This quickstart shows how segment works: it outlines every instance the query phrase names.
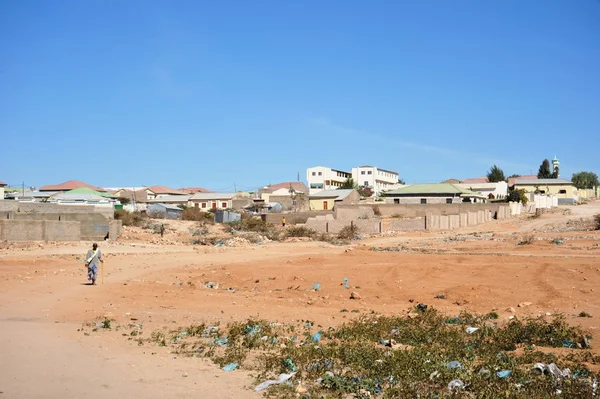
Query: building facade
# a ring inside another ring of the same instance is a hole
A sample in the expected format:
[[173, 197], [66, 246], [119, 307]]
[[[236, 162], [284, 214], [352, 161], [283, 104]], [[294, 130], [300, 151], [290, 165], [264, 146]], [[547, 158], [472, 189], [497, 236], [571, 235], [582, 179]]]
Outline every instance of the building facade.
[[358, 186], [371, 188], [375, 197], [379, 197], [382, 192], [392, 190], [398, 188], [398, 172], [378, 168], [373, 166], [365, 165], [367, 166], [360, 166], [352, 169], [352, 177], [354, 181]]
[[342, 185], [348, 178], [352, 178], [352, 174], [353, 173], [321, 166], [307, 168], [307, 179], [309, 191], [309, 195], [315, 194], [324, 190], [336, 189], [342, 186]]

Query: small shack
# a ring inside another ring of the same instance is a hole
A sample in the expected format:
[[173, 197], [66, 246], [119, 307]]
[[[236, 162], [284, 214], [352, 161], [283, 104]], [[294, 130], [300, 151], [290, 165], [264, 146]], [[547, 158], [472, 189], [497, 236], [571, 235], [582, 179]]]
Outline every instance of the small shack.
[[148, 206], [147, 211], [148, 216], [154, 218], [175, 220], [182, 218], [183, 209], [177, 206], [168, 204], [152, 204]]
[[241, 220], [241, 214], [237, 212], [230, 211], [224, 210], [217, 210], [216, 212], [215, 210], [214, 221], [216, 223], [229, 223], [236, 222]]

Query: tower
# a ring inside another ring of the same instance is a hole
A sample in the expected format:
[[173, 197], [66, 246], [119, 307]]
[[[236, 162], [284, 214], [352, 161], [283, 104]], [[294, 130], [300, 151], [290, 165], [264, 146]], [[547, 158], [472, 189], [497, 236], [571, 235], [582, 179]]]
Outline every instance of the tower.
[[556, 156], [555, 156], [552, 162], [553, 169], [553, 173], [555, 178], [559, 178], [559, 161]]

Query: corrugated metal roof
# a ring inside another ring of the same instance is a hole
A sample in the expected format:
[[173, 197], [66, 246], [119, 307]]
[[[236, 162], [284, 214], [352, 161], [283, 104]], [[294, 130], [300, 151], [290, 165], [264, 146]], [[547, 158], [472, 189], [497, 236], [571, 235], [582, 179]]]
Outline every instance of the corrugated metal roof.
[[572, 182], [565, 179], [524, 179], [518, 178], [515, 183], [515, 185], [573, 185]]
[[460, 195], [466, 197], [475, 197], [482, 198], [482, 195], [449, 183], [434, 183], [430, 184], [416, 184], [407, 186], [394, 190], [386, 192], [385, 195], [422, 195], [424, 196], [433, 194], [450, 195]]
[[183, 209], [182, 209], [175, 205], [169, 204], [160, 203], [156, 203], [149, 206], [149, 210], [153, 210], [150, 208], [157, 206], [162, 207], [168, 210], [183, 212]]
[[157, 194], [164, 194], [181, 195], [185, 195], [188, 193], [183, 192], [164, 186], [153, 186], [146, 188]]
[[157, 198], [148, 200], [147, 202], [150, 203], [158, 203], [179, 202], [185, 202], [189, 201], [192, 196], [190, 195], [163, 195]]
[[318, 198], [334, 198], [337, 200], [342, 200], [352, 193], [355, 190], [351, 189], [342, 189], [334, 190], [336, 189], [333, 189], [329, 190], [324, 190], [309, 196], [309, 199]]
[[221, 200], [225, 199], [227, 200], [231, 199], [237, 195], [237, 193], [196, 193], [189, 199], [192, 200]]

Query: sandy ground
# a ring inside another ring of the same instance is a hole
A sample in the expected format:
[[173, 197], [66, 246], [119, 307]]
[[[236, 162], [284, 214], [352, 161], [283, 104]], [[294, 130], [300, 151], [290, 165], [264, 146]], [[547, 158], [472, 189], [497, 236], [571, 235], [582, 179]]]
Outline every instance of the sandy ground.
[[[108, 317], [122, 324], [141, 323], [147, 333], [167, 325], [170, 329], [201, 322], [225, 322], [255, 317], [290, 323], [308, 318], [323, 326], [335, 325], [372, 310], [386, 314], [402, 313], [419, 301], [455, 315], [463, 310], [475, 312], [497, 311], [503, 320], [509, 318], [511, 306], [518, 315], [542, 315], [559, 312], [600, 340], [600, 232], [582, 230], [584, 219], [600, 212], [600, 201], [581, 206], [564, 208], [537, 218], [521, 218], [487, 224], [458, 231], [426, 233], [406, 233], [368, 238], [344, 247], [318, 242], [270, 243], [237, 248], [192, 246], [181, 243], [192, 223], [174, 224], [163, 241], [150, 232], [130, 229], [119, 242], [100, 243], [106, 258], [104, 285], [87, 286], [82, 259], [90, 243], [16, 245], [0, 250], [0, 398], [89, 398], [133, 396], [151, 398], [243, 398], [261, 397], [252, 391], [253, 377], [245, 371], [225, 372], [203, 359], [174, 357], [165, 347], [150, 351], [127, 340], [119, 332], [97, 331], [86, 337], [80, 330], [81, 324]], [[516, 245], [530, 234], [535, 240], [529, 245]], [[373, 248], [402, 248], [401, 252], [373, 251]], [[218, 290], [204, 287], [208, 281], [220, 284]], [[351, 290], [360, 294], [361, 300], [349, 300]], [[584, 310], [594, 318], [575, 317]], [[351, 289], [343, 288], [343, 279], [348, 277]], [[319, 291], [312, 290], [313, 282], [322, 285]], [[521, 302], [531, 302], [530, 306], [518, 307]], [[434, 298], [442, 293], [447, 299]]]

